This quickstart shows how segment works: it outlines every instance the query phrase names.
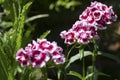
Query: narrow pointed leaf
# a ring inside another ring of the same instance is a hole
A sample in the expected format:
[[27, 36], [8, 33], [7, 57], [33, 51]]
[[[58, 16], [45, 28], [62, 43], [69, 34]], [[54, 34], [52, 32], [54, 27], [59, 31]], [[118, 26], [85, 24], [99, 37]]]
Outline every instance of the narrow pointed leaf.
[[70, 75], [74, 76], [80, 79], [83, 79], [82, 75], [74, 71], [70, 71], [69, 74]]
[[98, 54], [99, 55], [106, 57], [115, 61], [118, 63], [120, 63], [120, 59], [116, 56], [112, 54], [104, 52], [99, 51]]
[[24, 22], [26, 23], [40, 18], [48, 17], [50, 15], [46, 14], [38, 14], [40, 15], [36, 15], [29, 18]]
[[85, 80], [93, 76], [94, 73], [91, 73], [89, 74], [85, 77]]
[[40, 36], [40, 39], [44, 39], [45, 38], [49, 35], [51, 31], [49, 30], [45, 32]]
[[25, 17], [27, 9], [29, 8], [32, 3], [33, 2], [29, 2], [24, 6], [23, 7], [22, 12], [21, 12], [19, 21], [18, 22], [18, 27], [16, 27], [17, 29], [17, 33], [16, 46], [16, 50], [18, 50], [21, 46], [22, 41], [22, 37], [24, 25]]
[[95, 75], [99, 75], [103, 76], [110, 77], [110, 75], [100, 72], [96, 72]]
[[79, 53], [75, 55], [70, 58], [68, 63], [66, 67], [64, 68], [68, 68], [70, 65], [72, 63], [78, 60], [79, 60], [80, 56]]

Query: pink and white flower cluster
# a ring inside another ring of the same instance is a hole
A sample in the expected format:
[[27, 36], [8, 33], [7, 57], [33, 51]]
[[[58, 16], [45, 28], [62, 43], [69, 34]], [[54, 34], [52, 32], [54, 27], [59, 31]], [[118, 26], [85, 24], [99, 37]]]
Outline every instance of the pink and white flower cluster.
[[20, 62], [22, 66], [27, 66], [31, 64], [33, 68], [34, 67], [40, 67], [40, 68], [45, 66], [46, 64], [49, 60], [53, 60], [56, 64], [63, 64], [65, 61], [64, 55], [62, 54], [63, 50], [60, 46], [58, 46], [56, 42], [50, 42], [45, 39], [37, 39], [37, 41], [33, 41], [32, 44], [28, 44], [25, 48], [25, 49], [22, 48], [18, 50], [17, 54], [16, 55], [16, 60]]
[[99, 2], [95, 1], [96, 2], [92, 2], [89, 8], [88, 6], [87, 9], [84, 11], [83, 12], [80, 16], [79, 18], [80, 20], [84, 20], [91, 24], [97, 25], [96, 26], [97, 28], [101, 30], [103, 30], [107, 28], [106, 25], [107, 24], [111, 24], [112, 21], [116, 21], [117, 17], [117, 16], [114, 12], [111, 5], [109, 8], [108, 6]]
[[76, 21], [72, 28], [67, 31], [62, 31], [60, 35], [64, 40], [65, 38], [65, 43], [71, 45], [75, 43], [76, 41], [80, 44], [88, 44], [90, 39], [95, 38], [93, 37], [98, 36], [97, 33], [97, 28], [92, 24], [88, 23], [85, 21]]
[[67, 31], [62, 31], [60, 34], [61, 38], [65, 39], [65, 43], [71, 45], [75, 43], [76, 41], [80, 44], [88, 44], [90, 39], [96, 38], [100, 38], [99, 37], [97, 33], [98, 28], [99, 29], [102, 30], [106, 29], [106, 24], [110, 24], [112, 20], [113, 21], [116, 21], [117, 17], [114, 12], [111, 6], [109, 7], [106, 6], [106, 5], [96, 1], [94, 2], [92, 2], [89, 8], [88, 6], [87, 9], [80, 15], [79, 20], [74, 23], [76, 24], [73, 24], [72, 28]]

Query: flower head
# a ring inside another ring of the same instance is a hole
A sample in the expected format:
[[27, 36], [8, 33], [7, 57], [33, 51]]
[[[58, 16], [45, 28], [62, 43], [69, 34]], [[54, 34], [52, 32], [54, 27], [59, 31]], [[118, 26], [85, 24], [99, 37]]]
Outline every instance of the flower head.
[[28, 66], [30, 63], [28, 60], [29, 57], [23, 49], [22, 47], [21, 49], [19, 49], [16, 55], [16, 60], [20, 62], [21, 64], [21, 66]]
[[[51, 42], [50, 42], [45, 39], [37, 39], [37, 41], [33, 41], [32, 44], [28, 44], [25, 48], [25, 51], [23, 48], [19, 50], [18, 51], [16, 55], [16, 60], [20, 62], [22, 66], [27, 66], [31, 64], [33, 67], [40, 67], [40, 68], [45, 66], [46, 64], [49, 60], [53, 60], [56, 64], [60, 64], [65, 62], [65, 59], [63, 53], [62, 55], [63, 50], [60, 46], [59, 47], [55, 41]], [[59, 60], [60, 59], [62, 60]]]
[[106, 28], [106, 24], [111, 24], [112, 21], [116, 21], [117, 17], [113, 10], [111, 6], [109, 7], [106, 5], [96, 1], [94, 2], [92, 2], [89, 8], [88, 6], [87, 9], [84, 11], [83, 12], [80, 16], [79, 18], [80, 20], [84, 20], [91, 24], [97, 25], [96, 26], [97, 28], [101, 30], [107, 29]]
[[74, 23], [72, 28], [67, 31], [69, 32], [65, 31], [61, 32], [60, 36], [64, 39], [65, 39], [65, 43], [70, 45], [75, 43], [76, 40], [79, 44], [85, 44], [89, 43], [89, 40], [93, 38], [94, 38], [95, 35], [97, 35], [97, 29], [95, 25], [91, 24], [86, 21], [82, 20], [84, 21], [76, 21], [75, 24]]
[[95, 39], [99, 39], [99, 37], [97, 33], [98, 28], [100, 30], [105, 30], [107, 28], [106, 25], [106, 24], [110, 24], [113, 22], [111, 21], [116, 21], [117, 17], [117, 16], [114, 12], [111, 6], [109, 7], [106, 5], [96, 1], [95, 1], [93, 2], [92, 2], [90, 6], [85, 9], [85, 11], [83, 11], [83, 13], [79, 16], [79, 20], [76, 21], [75, 24], [72, 25], [74, 26], [67, 31], [62, 31], [60, 34], [61, 38], [65, 39], [65, 43], [70, 45], [75, 43], [76, 41], [80, 44], [88, 44], [90, 39], [94, 38]]

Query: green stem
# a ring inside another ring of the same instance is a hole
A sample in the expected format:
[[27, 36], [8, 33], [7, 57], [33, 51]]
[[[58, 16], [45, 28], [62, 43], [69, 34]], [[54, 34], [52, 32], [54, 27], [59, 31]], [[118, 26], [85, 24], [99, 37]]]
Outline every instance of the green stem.
[[4, 57], [5, 52], [4, 51], [1, 46], [0, 49], [1, 53], [0, 54], [3, 54], [3, 56], [0, 56], [1, 60], [0, 61], [2, 67], [4, 72], [5, 72], [6, 77], [10, 77], [9, 76], [8, 72], [5, 66], [5, 63], [4, 63], [2, 58], [1, 57]]
[[84, 52], [84, 47], [81, 51], [83, 61], [82, 59], [82, 69], [83, 79], [81, 80], [85, 80], [85, 65]]
[[41, 80], [47, 80], [47, 76], [48, 78], [47, 73], [46, 67], [43, 67], [41, 70], [42, 74], [41, 72], [42, 77], [41, 75]]
[[68, 52], [67, 55], [67, 61], [71, 52], [75, 47], [77, 44], [75, 43]]
[[[95, 62], [96, 58], [95, 51], [93, 51], [92, 60], [92, 73], [96, 73], [95, 72]], [[91, 80], [94, 80], [94, 74], [93, 75], [91, 78]]]
[[[95, 73], [95, 64], [97, 53], [97, 48], [98, 48], [97, 44], [95, 40], [93, 40], [94, 48], [92, 58], [92, 72]], [[93, 73], [93, 77], [92, 75], [91, 80], [94, 80], [94, 76], [95, 76]]]
[[64, 65], [58, 65], [58, 80], [67, 80], [67, 73]]
[[31, 80], [32, 76], [32, 71], [33, 71], [31, 67], [30, 69], [29, 76], [29, 80]]

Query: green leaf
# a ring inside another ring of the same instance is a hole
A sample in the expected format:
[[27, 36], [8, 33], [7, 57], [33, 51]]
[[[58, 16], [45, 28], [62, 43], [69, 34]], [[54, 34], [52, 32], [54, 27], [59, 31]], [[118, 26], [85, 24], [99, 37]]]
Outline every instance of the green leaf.
[[61, 70], [59, 69], [57, 74], [58, 78], [58, 80], [60, 79], [61, 75]]
[[29, 2], [24, 6], [23, 7], [22, 11], [20, 15], [20, 19], [18, 21], [17, 33], [16, 46], [16, 50], [18, 50], [21, 46], [22, 40], [23, 28], [24, 28], [25, 16], [28, 9], [32, 3], [33, 2]]
[[85, 80], [93, 76], [94, 73], [91, 73], [89, 74], [85, 77]]
[[100, 72], [95, 72], [95, 75], [99, 75], [103, 76], [110, 77], [110, 75]]
[[[81, 56], [82, 52], [81, 54], [82, 50], [81, 49], [79, 53], [75, 55], [70, 58], [68, 63], [67, 64], [65, 68], [67, 69], [70, 65], [72, 63], [80, 59], [82, 59], [82, 54]], [[85, 56], [85, 52], [84, 50], [84, 54]], [[74, 45], [73, 48], [75, 47]]]
[[36, 19], [47, 17], [50, 15], [47, 14], [38, 14], [40, 15], [36, 15], [29, 18], [24, 22], [27, 23]]
[[2, 66], [0, 62], [0, 80], [7, 80], [7, 77], [9, 76], [6, 75]]
[[10, 28], [13, 24], [14, 23], [10, 22], [3, 21], [0, 23], [0, 27], [4, 29]]
[[77, 6], [81, 4], [79, 1], [73, 1], [69, 2], [67, 5], [66, 3], [66, 8], [69, 9], [69, 8]]
[[72, 63], [78, 60], [79, 60], [80, 56], [79, 53], [75, 55], [70, 58], [68, 63], [65, 68], [68, 68], [70, 65]]
[[4, 1], [5, 0], [0, 0], [0, 3], [3, 3]]
[[51, 31], [49, 30], [45, 32], [40, 36], [40, 39], [44, 39], [45, 38], [49, 35]]
[[[85, 57], [93, 54], [91, 53], [93, 52], [88, 51], [84, 51], [84, 56]], [[80, 61], [83, 57], [82, 55], [81, 55], [80, 56]], [[80, 54], [81, 54], [83, 53], [80, 52]]]
[[[116, 56], [109, 53], [105, 53], [100, 51], [98, 51], [97, 55], [103, 56], [111, 59], [117, 62], [118, 63], [120, 63], [120, 59]], [[82, 55], [79, 54], [83, 54], [81, 52], [75, 55], [70, 58], [68, 63], [65, 68], [67, 68], [71, 65], [70, 64], [80, 59], [81, 60], [83, 58]], [[91, 51], [84, 51], [84, 57], [85, 57], [89, 56], [93, 54]]]
[[[120, 59], [116, 56], [112, 54], [100, 51], [98, 51], [97, 55], [103, 56], [113, 60], [117, 62], [118, 63], [120, 63]], [[84, 51], [84, 57], [85, 57], [89, 56], [93, 54], [91, 51]], [[82, 59], [82, 56], [80, 56], [80, 59]]]
[[99, 55], [106, 57], [115, 61], [118, 63], [120, 63], [120, 59], [116, 56], [112, 54], [104, 52], [99, 51], [98, 54]]
[[70, 75], [77, 77], [80, 79], [83, 79], [82, 75], [74, 71], [70, 71], [69, 74]]
[[4, 76], [0, 77], [5, 80], [8, 76], [8, 62], [3, 49], [0, 45], [0, 64], [1, 72], [2, 76], [4, 73]]
[[53, 10], [55, 6], [52, 2], [49, 7], [50, 10]]

